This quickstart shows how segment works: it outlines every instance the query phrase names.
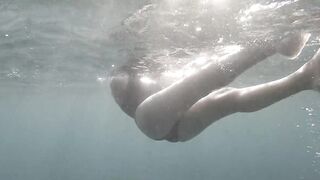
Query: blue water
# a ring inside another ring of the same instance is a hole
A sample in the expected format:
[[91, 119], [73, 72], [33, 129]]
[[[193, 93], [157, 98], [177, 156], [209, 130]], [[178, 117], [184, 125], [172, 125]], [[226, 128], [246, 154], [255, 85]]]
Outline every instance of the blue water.
[[[125, 38], [126, 43], [116, 42], [113, 35], [132, 27], [123, 22], [146, 5], [157, 1], [102, 0], [90, 1], [79, 0], [53, 1], [41, 1], [31, 0], [27, 1], [1, 0], [0, 6], [0, 179], [7, 180], [75, 180], [138, 179], [167, 180], [174, 179], [189, 180], [198, 179], [209, 180], [213, 179], [230, 180], [318, 180], [320, 176], [320, 100], [319, 92], [307, 91], [284, 100], [258, 112], [237, 114], [225, 118], [215, 123], [198, 136], [190, 141], [182, 143], [171, 143], [163, 141], [154, 141], [146, 137], [136, 126], [133, 120], [124, 114], [112, 99], [107, 81], [107, 74], [112, 68], [124, 62], [128, 51], [135, 56], [141, 56], [141, 51], [131, 53], [133, 48], [142, 44], [150, 45], [143, 52], [154, 58], [154, 51], [169, 46], [175, 49], [182, 45], [186, 45], [185, 51], [192, 48], [194, 53], [209, 49], [207, 41], [224, 38], [227, 45], [233, 40], [220, 33], [220, 37], [205, 36], [207, 40], [199, 41], [193, 47], [186, 42], [162, 41], [153, 45], [154, 37], [148, 36], [137, 44], [135, 35]], [[233, 86], [245, 86], [269, 81], [282, 77], [298, 68], [311, 57], [318, 44], [317, 32], [313, 25], [307, 28], [314, 34], [307, 47], [298, 59], [290, 60], [276, 56], [258, 65], [241, 76]], [[239, 28], [243, 35], [248, 38], [257, 37], [256, 32], [261, 31], [259, 21]], [[301, 7], [305, 8], [305, 13], [316, 11], [307, 5], [317, 1], [299, 1], [288, 6], [286, 12], [297, 11]], [[243, 9], [249, 8], [255, 1], [244, 1]], [[155, 28], [144, 31], [142, 35], [155, 32]], [[311, 22], [317, 22], [316, 17], [309, 17]], [[271, 28], [266, 35], [276, 31]], [[203, 31], [211, 27], [202, 27]], [[275, 9], [267, 10], [276, 13]], [[294, 27], [299, 29], [301, 24]], [[166, 30], [178, 27], [173, 26]]]

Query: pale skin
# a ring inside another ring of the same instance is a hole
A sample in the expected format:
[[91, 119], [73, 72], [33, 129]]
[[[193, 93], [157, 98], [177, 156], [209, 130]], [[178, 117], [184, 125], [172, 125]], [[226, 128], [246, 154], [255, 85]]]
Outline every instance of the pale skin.
[[[310, 36], [309, 34], [303, 33], [295, 33], [289, 38], [285, 39], [278, 43], [265, 43], [247, 47], [238, 52], [219, 61], [219, 66], [213, 62], [204, 68], [193, 74], [177, 82], [166, 88], [151, 94], [139, 104], [133, 116], [137, 125], [144, 134], [153, 139], [158, 140], [169, 140], [168, 135], [172, 133], [172, 129], [175, 129], [175, 141], [186, 141], [191, 139], [197, 135], [214, 122], [228, 115], [239, 112], [252, 112], [257, 111], [283, 99], [302, 91], [314, 89], [318, 86], [318, 80], [320, 69], [320, 55], [319, 50], [311, 60], [295, 72], [279, 80], [259, 85], [240, 89], [225, 87], [243, 72], [256, 64], [277, 53], [290, 57], [294, 57], [299, 54]], [[125, 87], [124, 85], [114, 88], [116, 83], [111, 83], [111, 88], [116, 99], [119, 105], [119, 94], [117, 95], [118, 90]], [[126, 81], [121, 78], [121, 82]]]

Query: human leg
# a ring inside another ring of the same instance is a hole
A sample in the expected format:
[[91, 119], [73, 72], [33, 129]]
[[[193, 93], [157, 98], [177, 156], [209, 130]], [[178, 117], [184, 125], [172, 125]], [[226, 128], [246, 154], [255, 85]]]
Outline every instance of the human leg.
[[238, 112], [252, 112], [260, 110], [268, 106], [281, 100], [304, 90], [318, 89], [320, 86], [320, 49], [311, 60], [295, 72], [284, 78], [271, 82], [251, 87], [236, 89], [232, 88], [214, 92], [203, 98], [193, 105], [185, 114], [184, 118], [179, 122], [178, 133], [178, 137], [180, 141], [185, 141], [192, 138], [201, 132], [212, 123], [228, 115]]
[[[223, 58], [217, 62], [213, 62], [198, 72], [187, 77], [151, 96], [141, 103], [136, 112], [135, 120], [139, 128], [148, 136], [154, 139], [162, 139], [169, 133], [172, 128], [183, 116], [183, 115], [191, 106], [214, 90], [222, 88], [232, 82], [236, 77], [249, 68], [277, 52], [277, 45], [264, 42], [264, 43], [242, 49], [242, 50], [230, 56]], [[292, 52], [301, 51], [308, 38], [306, 38], [307, 34], [299, 34], [296, 46], [292, 46], [289, 50], [296, 49]]]

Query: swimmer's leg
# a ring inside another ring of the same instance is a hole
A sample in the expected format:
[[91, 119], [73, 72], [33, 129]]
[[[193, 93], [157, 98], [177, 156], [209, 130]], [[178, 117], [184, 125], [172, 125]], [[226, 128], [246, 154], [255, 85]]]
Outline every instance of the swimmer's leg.
[[295, 72], [284, 78], [271, 82], [251, 87], [238, 89], [232, 88], [226, 89], [223, 91], [214, 92], [203, 98], [193, 105], [185, 114], [184, 119], [179, 122], [178, 133], [178, 139], [181, 141], [185, 141], [190, 139], [198, 134], [215, 121], [225, 116], [238, 112], [252, 112], [260, 110], [268, 106], [281, 100], [304, 90], [309, 90], [313, 89], [317, 90], [320, 85], [320, 49], [311, 60]]
[[[135, 119], [138, 126], [145, 134], [151, 138], [160, 140], [166, 136], [177, 122], [188, 109], [201, 98], [206, 96], [214, 90], [219, 89], [229, 84], [238, 76], [246, 70], [270, 56], [276, 53], [278, 49], [280, 49], [278, 44], [264, 42], [254, 46], [247, 47], [236, 53], [221, 60], [217, 63], [213, 62], [201, 70], [151, 96], [141, 103], [136, 112]], [[288, 43], [280, 44], [282, 46], [292, 46], [289, 48], [282, 48], [281, 52], [287, 52], [286, 55], [295, 55], [298, 50], [299, 53], [308, 39], [309, 34], [299, 34], [292, 37], [297, 38], [295, 47], [291, 45], [292, 40], [288, 40]]]

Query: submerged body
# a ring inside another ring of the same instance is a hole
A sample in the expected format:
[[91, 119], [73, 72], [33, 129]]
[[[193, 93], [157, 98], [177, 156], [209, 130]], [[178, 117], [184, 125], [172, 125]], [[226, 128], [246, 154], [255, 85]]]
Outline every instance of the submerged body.
[[320, 56], [318, 52], [315, 57], [294, 73], [282, 79], [272, 82], [251, 87], [238, 89], [227, 87], [234, 79], [246, 70], [270, 56], [278, 53], [290, 57], [296, 57], [301, 51], [311, 34], [298, 32], [292, 34], [278, 43], [272, 42], [265, 42], [244, 48], [240, 51], [232, 55], [219, 60], [220, 66], [213, 62], [201, 69], [197, 72], [182, 79], [167, 87], [163, 88], [156, 84], [146, 84], [141, 82], [135, 73], [131, 73], [128, 67], [121, 67], [116, 75], [111, 77], [110, 85], [114, 98], [121, 108], [125, 112], [134, 119], [141, 131], [149, 137], [156, 140], [167, 140], [173, 142], [182, 141], [186, 141], [196, 136], [212, 123], [228, 115], [238, 112], [251, 112], [259, 110], [296, 93], [305, 90], [314, 89], [319, 76], [318, 69], [320, 70]]

